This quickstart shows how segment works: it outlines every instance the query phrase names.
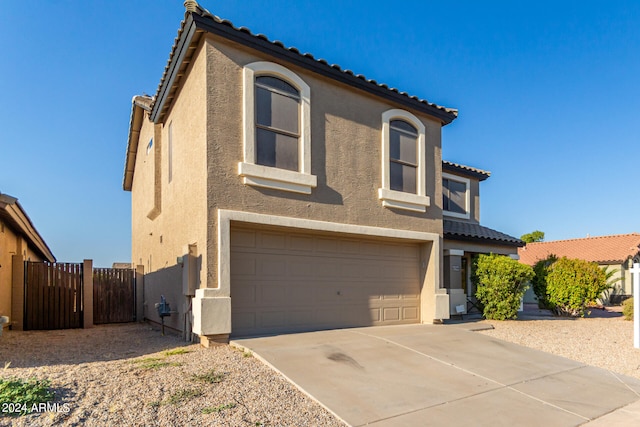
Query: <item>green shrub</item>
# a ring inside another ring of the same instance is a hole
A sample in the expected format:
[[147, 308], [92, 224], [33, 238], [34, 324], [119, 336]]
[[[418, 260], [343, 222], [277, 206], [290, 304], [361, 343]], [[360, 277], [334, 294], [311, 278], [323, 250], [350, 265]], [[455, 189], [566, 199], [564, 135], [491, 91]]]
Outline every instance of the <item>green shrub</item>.
[[568, 316], [584, 316], [585, 308], [591, 304], [596, 304], [598, 299], [610, 286], [607, 282], [607, 273], [600, 268], [597, 263], [563, 257], [555, 262], [549, 269], [546, 280], [547, 284], [546, 298], [550, 306], [556, 314]]
[[483, 314], [488, 319], [500, 320], [515, 319], [523, 296], [526, 289], [526, 282], [532, 279], [534, 275], [532, 268], [508, 257], [500, 255], [490, 254], [492, 255], [479, 255], [476, 259], [474, 269], [474, 281], [477, 287], [476, 297], [483, 307]]
[[550, 309], [546, 296], [547, 281], [546, 281], [549, 270], [551, 266], [557, 259], [556, 255], [550, 254], [546, 259], [538, 260], [533, 268], [535, 275], [531, 281], [533, 290], [538, 299], [539, 308]]
[[54, 399], [54, 393], [50, 388], [50, 382], [47, 380], [39, 380], [33, 379], [25, 380], [15, 379], [0, 379], [0, 406], [4, 407], [11, 404], [15, 407], [20, 407], [19, 412], [10, 412], [9, 415], [23, 415], [29, 412], [33, 406], [42, 403], [47, 403]]
[[623, 315], [626, 321], [627, 320], [634, 320], [634, 301], [633, 296], [632, 298], [626, 299], [623, 303]]

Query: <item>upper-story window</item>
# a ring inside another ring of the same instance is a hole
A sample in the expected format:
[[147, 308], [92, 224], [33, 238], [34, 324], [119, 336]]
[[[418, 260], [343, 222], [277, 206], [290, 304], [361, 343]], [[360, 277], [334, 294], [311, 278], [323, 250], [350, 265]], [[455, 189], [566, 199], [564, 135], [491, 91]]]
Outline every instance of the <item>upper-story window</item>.
[[445, 173], [443, 173], [443, 190], [443, 214], [449, 216], [453, 217], [469, 219], [470, 215], [470, 180], [468, 179]]
[[255, 186], [309, 194], [317, 185], [317, 176], [311, 175], [310, 87], [296, 74], [281, 65], [269, 62], [255, 62], [245, 66], [243, 72], [243, 144], [244, 160], [238, 164], [238, 172], [245, 184]]
[[300, 133], [299, 129], [300, 103], [300, 93], [294, 86], [279, 78], [267, 75], [255, 77], [255, 95], [256, 103], [255, 107], [256, 121], [256, 164], [298, 171], [298, 157]]
[[403, 110], [393, 109], [382, 113], [382, 185], [378, 192], [378, 196], [382, 203], [386, 207], [422, 212], [426, 212], [426, 207], [430, 205], [430, 199], [426, 194], [426, 164], [425, 127], [415, 115]]
[[390, 189], [415, 194], [417, 187], [417, 177], [418, 165], [417, 161], [418, 141], [418, 131], [410, 124], [402, 120], [391, 120], [389, 128], [390, 174]]

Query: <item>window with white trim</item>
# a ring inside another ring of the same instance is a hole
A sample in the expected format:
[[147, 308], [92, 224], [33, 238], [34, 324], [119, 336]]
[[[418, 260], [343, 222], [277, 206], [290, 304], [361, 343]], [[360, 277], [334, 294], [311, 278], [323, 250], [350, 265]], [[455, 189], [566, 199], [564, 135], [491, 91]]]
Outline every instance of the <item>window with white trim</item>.
[[382, 185], [378, 192], [378, 196], [382, 203], [386, 207], [422, 212], [430, 205], [430, 199], [426, 194], [426, 168], [425, 125], [414, 115], [404, 110], [394, 109], [386, 111], [382, 114]]
[[443, 173], [442, 185], [443, 197], [443, 214], [448, 216], [467, 219], [470, 219], [470, 180], [466, 178], [461, 177], [445, 173]]
[[243, 179], [243, 184], [308, 194], [317, 186], [317, 177], [311, 174], [310, 88], [299, 76], [282, 66], [269, 62], [255, 62], [245, 66], [243, 72], [243, 144], [244, 160], [238, 164], [238, 173]]

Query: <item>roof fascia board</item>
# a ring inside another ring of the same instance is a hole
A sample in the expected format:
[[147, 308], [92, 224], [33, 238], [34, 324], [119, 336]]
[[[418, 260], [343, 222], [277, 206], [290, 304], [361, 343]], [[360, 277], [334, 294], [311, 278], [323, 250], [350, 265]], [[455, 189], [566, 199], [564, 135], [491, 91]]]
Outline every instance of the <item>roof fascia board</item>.
[[8, 214], [14, 224], [18, 229], [18, 231], [24, 235], [35, 247], [47, 261], [52, 262], [56, 261], [55, 257], [44, 241], [42, 237], [38, 232], [28, 216], [20, 204], [16, 202], [16, 203], [10, 205], [6, 205], [4, 209]]
[[179, 69], [191, 43], [196, 31], [196, 26], [193, 18], [200, 16], [189, 13], [185, 19], [185, 32], [184, 30], [177, 45], [177, 49], [178, 54], [173, 56], [167, 75], [169, 76], [164, 82], [158, 93], [158, 98], [154, 104], [150, 115], [150, 119], [157, 124], [170, 90], [173, 85]]
[[132, 104], [132, 109], [130, 123], [129, 136], [127, 146], [127, 150], [125, 162], [125, 168], [123, 180], [123, 189], [126, 191], [131, 191], [137, 153], [141, 128], [144, 120], [144, 115], [143, 111], [148, 109], [140, 103], [136, 102], [134, 97]]
[[[385, 98], [440, 119], [445, 125], [450, 123], [456, 118], [451, 114], [437, 108], [424, 104], [409, 97], [392, 91], [368, 82], [354, 75], [350, 75], [344, 72], [323, 64], [314, 59], [308, 58], [301, 54], [292, 52], [271, 42], [243, 32], [226, 25], [213, 22], [210, 18], [200, 16], [192, 13], [193, 20], [198, 28], [263, 52], [267, 54], [289, 62], [330, 78], [377, 96]], [[154, 106], [155, 111], [159, 109]]]

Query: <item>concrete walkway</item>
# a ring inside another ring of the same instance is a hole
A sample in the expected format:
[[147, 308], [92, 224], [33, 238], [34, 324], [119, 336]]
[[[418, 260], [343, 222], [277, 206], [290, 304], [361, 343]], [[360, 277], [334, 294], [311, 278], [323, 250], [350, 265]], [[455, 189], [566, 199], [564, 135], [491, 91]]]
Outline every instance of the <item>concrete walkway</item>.
[[460, 425], [489, 426], [577, 426], [598, 419], [593, 426], [637, 425], [640, 418], [640, 381], [546, 353], [502, 341], [469, 331], [469, 326], [461, 325], [416, 325], [346, 329], [233, 340], [232, 344], [251, 351], [348, 424], [354, 426]]

